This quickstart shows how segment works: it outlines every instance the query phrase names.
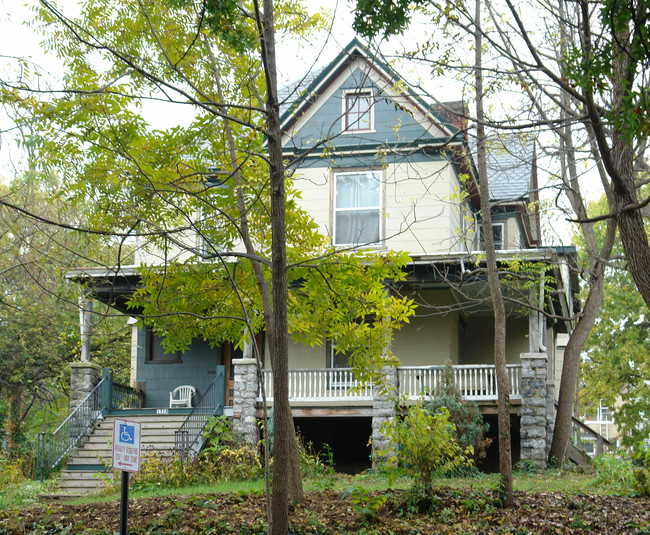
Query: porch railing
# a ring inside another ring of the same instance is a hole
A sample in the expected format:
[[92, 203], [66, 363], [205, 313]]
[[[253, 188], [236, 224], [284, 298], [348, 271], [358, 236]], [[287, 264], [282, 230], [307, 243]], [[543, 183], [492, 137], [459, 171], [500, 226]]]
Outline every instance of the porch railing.
[[201, 446], [201, 438], [209, 418], [223, 413], [225, 388], [225, 366], [217, 366], [217, 374], [215, 379], [209, 387], [198, 400], [195, 406], [179, 429], [175, 433], [175, 449], [184, 456], [188, 455], [190, 451], [198, 451]]
[[111, 409], [132, 408], [140, 408], [144, 407], [145, 401], [145, 397], [143, 392], [128, 386], [113, 382], [111, 390]]
[[[460, 390], [464, 399], [479, 401], [497, 400], [497, 391], [496, 370], [494, 365], [458, 365], [452, 367], [455, 383]], [[412, 399], [424, 397], [432, 397], [439, 388], [443, 382], [444, 366], [403, 366], [398, 368], [398, 377], [400, 394], [405, 395]], [[521, 365], [507, 365], [507, 371], [511, 398], [521, 398], [520, 388]]]
[[39, 470], [41, 482], [43, 481], [45, 469], [54, 469], [78, 443], [83, 436], [92, 428], [97, 420], [103, 418], [104, 413], [109, 409], [124, 408], [135, 408], [142, 407], [143, 393], [130, 387], [112, 382], [112, 372], [106, 370], [105, 374], [94, 388], [80, 403], [54, 432], [50, 433], [41, 432], [37, 436], [37, 466]]
[[[331, 369], [306, 369], [289, 371], [289, 401], [307, 402], [326, 401], [334, 402], [351, 401], [372, 401], [372, 383], [362, 384], [356, 381], [351, 368], [333, 368]], [[496, 373], [494, 365], [462, 365], [453, 367], [454, 379], [464, 398], [477, 401], [497, 400]], [[433, 395], [442, 383], [445, 366], [402, 366], [397, 368], [399, 389], [399, 394], [407, 396], [412, 399]], [[508, 365], [507, 369], [511, 398], [517, 399], [521, 397], [520, 391], [521, 365]], [[268, 401], [273, 401], [272, 372], [264, 369], [264, 383]]]
[[[351, 368], [332, 368], [328, 369], [298, 369], [289, 371], [289, 401], [357, 401], [372, 400], [372, 384], [362, 384], [357, 382]], [[264, 383], [267, 400], [273, 401], [273, 393], [272, 374], [270, 370], [264, 370]], [[260, 395], [257, 400], [262, 400]]]

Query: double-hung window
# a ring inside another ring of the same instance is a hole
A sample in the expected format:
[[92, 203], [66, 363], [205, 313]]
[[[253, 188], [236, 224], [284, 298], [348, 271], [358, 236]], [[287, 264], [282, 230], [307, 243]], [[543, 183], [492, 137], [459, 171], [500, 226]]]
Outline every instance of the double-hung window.
[[334, 178], [334, 204], [333, 224], [334, 244], [339, 246], [375, 244], [382, 239], [381, 211], [382, 195], [382, 171], [356, 171], [335, 173]]
[[343, 128], [344, 132], [356, 132], [371, 131], [373, 128], [373, 98], [372, 91], [368, 90], [358, 90], [344, 93]]

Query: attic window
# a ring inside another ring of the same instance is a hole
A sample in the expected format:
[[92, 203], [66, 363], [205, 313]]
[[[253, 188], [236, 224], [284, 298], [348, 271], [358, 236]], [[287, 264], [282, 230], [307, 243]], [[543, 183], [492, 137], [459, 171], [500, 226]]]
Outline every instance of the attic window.
[[344, 132], [352, 132], [371, 131], [374, 125], [373, 100], [372, 90], [362, 90], [360, 91], [352, 91], [344, 93], [343, 128]]

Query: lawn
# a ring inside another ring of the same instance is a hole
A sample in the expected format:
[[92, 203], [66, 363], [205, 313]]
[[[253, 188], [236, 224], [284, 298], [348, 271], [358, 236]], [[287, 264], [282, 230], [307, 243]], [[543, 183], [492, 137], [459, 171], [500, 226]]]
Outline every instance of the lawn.
[[[355, 532], [360, 534], [452, 533], [456, 534], [485, 533], [521, 534], [532, 533], [613, 533], [650, 534], [650, 499], [616, 495], [620, 491], [615, 478], [553, 471], [535, 474], [515, 474], [516, 508], [508, 510], [499, 508], [495, 475], [438, 480], [435, 493], [426, 500], [410, 491], [408, 480], [388, 481], [378, 474], [366, 473], [355, 476], [331, 475], [305, 481], [306, 498], [304, 502], [292, 506], [290, 514], [291, 533], [320, 535]], [[265, 534], [265, 509], [264, 486], [262, 480], [177, 489], [145, 489], [132, 493], [129, 505], [129, 532], [135, 534], [173, 533], [234, 534]], [[119, 530], [119, 499], [115, 494], [75, 503], [39, 505], [23, 508], [10, 508], [0, 513], [0, 534], [47, 533], [113, 534]]]

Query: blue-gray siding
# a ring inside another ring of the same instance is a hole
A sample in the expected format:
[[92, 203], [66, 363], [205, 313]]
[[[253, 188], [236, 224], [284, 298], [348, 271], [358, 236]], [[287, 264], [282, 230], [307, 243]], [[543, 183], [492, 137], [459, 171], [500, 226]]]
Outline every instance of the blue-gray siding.
[[140, 329], [138, 334], [137, 367], [136, 381], [145, 388], [146, 396], [146, 408], [169, 407], [169, 393], [176, 387], [182, 385], [193, 385], [197, 390], [197, 397], [203, 394], [216, 378], [216, 367], [220, 362], [220, 348], [211, 348], [208, 343], [201, 341], [195, 341], [189, 349], [181, 354], [181, 362], [175, 363], [154, 363], [145, 361], [146, 347], [146, 333], [144, 329]]
[[[294, 135], [285, 148], [290, 149], [294, 148], [305, 149], [313, 147], [315, 143], [326, 137], [331, 139], [339, 151], [344, 146], [354, 147], [358, 149], [367, 146], [375, 146], [380, 143], [391, 144], [397, 144], [406, 140], [412, 142], [421, 139], [428, 139], [432, 136], [406, 111], [397, 106], [389, 96], [380, 92], [376, 87], [360, 69], [356, 69], [345, 81], [333, 97], [326, 100], [310, 120]], [[342, 126], [342, 105], [344, 91], [373, 87], [375, 96], [374, 113], [374, 132], [341, 134]]]

